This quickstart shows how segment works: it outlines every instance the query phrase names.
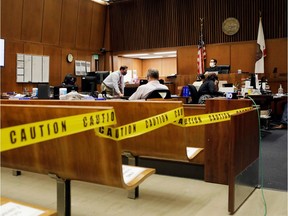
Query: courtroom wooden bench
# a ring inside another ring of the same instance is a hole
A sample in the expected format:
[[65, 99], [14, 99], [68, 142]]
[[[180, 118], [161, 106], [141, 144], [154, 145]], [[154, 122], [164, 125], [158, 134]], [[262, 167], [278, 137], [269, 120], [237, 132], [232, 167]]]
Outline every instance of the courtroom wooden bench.
[[[203, 155], [199, 161], [199, 156], [189, 159], [189, 155], [187, 155], [187, 147], [194, 147], [190, 141], [190, 143], [186, 142], [185, 129], [171, 124], [146, 134], [119, 141], [121, 143], [123, 151], [128, 152], [137, 157], [139, 156], [144, 157], [154, 157], [167, 160], [187, 162], [194, 162], [198, 164], [204, 164]], [[111, 100], [101, 101], [71, 101], [49, 100], [32, 100], [18, 101], [20, 100], [12, 101], [7, 100], [3, 103], [15, 103], [19, 104], [23, 103], [28, 104], [66, 105], [93, 106], [113, 106], [115, 110], [117, 118], [117, 122], [116, 127], [147, 118], [178, 108], [182, 107], [182, 102], [178, 101], [129, 101], [115, 101]]]
[[[39, 205], [30, 204], [12, 199], [4, 197], [1, 197], [1, 213], [4, 215], [12, 215], [22, 215], [22, 213], [27, 212], [27, 208], [30, 211], [32, 211], [38, 215], [41, 216], [57, 216], [57, 212], [53, 210], [38, 206]], [[5, 211], [4, 209], [5, 207]]]
[[[242, 161], [233, 161], [233, 158], [229, 150], [235, 148], [240, 148], [241, 152], [240, 156], [246, 159], [251, 163], [258, 158], [258, 154], [255, 150], [252, 155], [249, 150], [253, 145], [253, 149], [257, 149], [259, 138], [257, 132], [258, 129], [256, 111], [250, 111], [239, 114], [240, 120], [234, 120], [234, 114], [229, 122], [228, 121], [197, 127], [189, 127], [184, 129], [178, 126], [172, 125], [168, 125], [164, 127], [140, 136], [134, 137], [120, 141], [123, 149], [138, 157], [146, 157], [183, 162], [187, 162], [187, 157], [186, 148], [195, 145], [195, 141], [191, 135], [197, 131], [200, 140], [199, 147], [204, 147], [205, 157], [200, 157], [198, 163], [203, 163], [205, 172], [204, 180], [209, 182], [225, 184], [229, 184], [229, 188], [235, 188], [235, 183], [227, 182], [231, 178], [235, 178], [235, 173], [230, 175], [229, 168], [238, 167], [237, 174], [241, 171], [245, 171], [247, 164], [238, 164]], [[178, 108], [183, 105], [172, 101], [167, 102], [147, 101], [139, 102], [117, 101], [108, 101], [94, 102], [88, 102], [89, 105], [102, 105], [115, 107], [116, 113], [119, 120], [117, 126], [119, 126], [156, 115], [175, 108]], [[252, 106], [251, 101], [247, 100], [208, 99], [205, 106], [184, 105], [184, 109], [185, 115], [193, 115], [218, 112]], [[45, 101], [44, 103], [68, 104], [74, 105], [87, 104], [87, 102], [79, 101]], [[250, 136], [243, 132], [247, 127], [247, 125], [254, 125], [252, 132], [255, 136]], [[236, 207], [229, 207], [229, 211], [233, 212]], [[43, 103], [40, 101], [31, 103]], [[241, 133], [237, 133], [238, 129]], [[237, 156], [238, 152], [234, 152]]]
[[[59, 215], [70, 215], [70, 180], [77, 180], [121, 188], [131, 191], [152, 174], [155, 173], [155, 169], [122, 165], [122, 147], [120, 143], [112, 140], [95, 136], [95, 132], [93, 129], [30, 145], [1, 152], [1, 166], [19, 170], [23, 170], [43, 174], [49, 175], [57, 180], [57, 192], [60, 192], [57, 197], [61, 199], [57, 201], [57, 211]], [[89, 113], [101, 111], [112, 110], [112, 107], [106, 106], [87, 106], [33, 105], [5, 104], [1, 103], [1, 130], [8, 127], [63, 117], [67, 117], [82, 114], [87, 114], [87, 119], [91, 118], [95, 120], [96, 116], [90, 116]], [[82, 121], [76, 124], [83, 124]]]
[[[195, 164], [204, 165], [204, 180], [209, 182], [225, 184], [228, 184], [228, 175], [225, 168], [229, 162], [229, 158], [225, 152], [225, 146], [229, 140], [223, 140], [220, 144], [217, 139], [213, 139], [213, 144], [211, 144], [211, 138], [214, 132], [224, 139], [227, 137], [226, 122], [215, 124], [221, 127], [208, 125], [194, 127], [182, 128], [172, 124], [145, 134], [120, 141], [123, 151], [128, 152], [137, 157], [155, 158], [174, 161], [187, 162]], [[173, 101], [114, 101], [110, 100], [104, 101], [70, 101], [48, 100], [9, 101], [8, 100], [2, 102], [7, 103], [46, 104], [90, 106], [114, 106], [117, 117], [117, 126], [123, 125], [156, 115], [163, 112], [184, 106], [184, 116], [196, 115], [223, 111], [251, 106], [252, 102], [248, 100], [230, 100], [216, 99], [207, 100], [207, 105], [182, 104], [181, 102]], [[193, 158], [189, 158], [187, 154], [187, 148], [198, 148], [203, 150]], [[223, 155], [215, 154], [212, 146], [223, 146], [221, 148]], [[217, 100], [221, 105], [215, 104]], [[221, 164], [219, 173], [219, 163]]]

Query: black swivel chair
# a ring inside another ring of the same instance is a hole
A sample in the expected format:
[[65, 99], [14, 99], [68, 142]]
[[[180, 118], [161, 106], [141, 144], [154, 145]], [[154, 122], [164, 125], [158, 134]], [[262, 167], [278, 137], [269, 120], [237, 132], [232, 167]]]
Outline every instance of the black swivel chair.
[[157, 89], [155, 90], [154, 90], [148, 94], [148, 97], [147, 95], [146, 100], [149, 99], [159, 98], [164, 99], [171, 99], [171, 95], [170, 90], [164, 89], [160, 90], [162, 89]]
[[193, 84], [188, 84], [189, 89], [191, 94], [192, 100], [191, 104], [198, 104], [199, 97], [198, 92], [196, 88]]

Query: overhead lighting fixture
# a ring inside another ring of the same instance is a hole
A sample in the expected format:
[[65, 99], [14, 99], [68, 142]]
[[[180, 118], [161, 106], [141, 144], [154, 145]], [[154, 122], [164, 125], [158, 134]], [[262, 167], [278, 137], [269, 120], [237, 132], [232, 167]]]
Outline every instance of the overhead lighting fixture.
[[134, 57], [145, 56], [149, 55], [147, 53], [144, 53], [140, 54], [128, 54], [122, 56], [124, 57]]
[[169, 51], [165, 52], [158, 52], [152, 54], [159, 55], [172, 54], [176, 54], [176, 51]]
[[109, 5], [109, 0], [91, 0], [93, 1], [103, 5]]
[[169, 55], [166, 57], [177, 57], [177, 55]]
[[159, 58], [163, 58], [163, 56], [146, 56], [148, 57], [144, 56], [146, 57], [139, 57], [142, 59], [150, 59]]

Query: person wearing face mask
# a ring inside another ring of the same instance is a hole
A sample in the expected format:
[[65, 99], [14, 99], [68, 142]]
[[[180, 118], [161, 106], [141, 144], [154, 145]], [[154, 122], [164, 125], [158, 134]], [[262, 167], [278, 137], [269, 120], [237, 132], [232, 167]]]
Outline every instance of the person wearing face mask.
[[205, 70], [209, 72], [215, 71], [219, 71], [219, 69], [217, 65], [217, 60], [215, 59], [211, 59], [209, 65], [210, 67]]
[[200, 87], [198, 91], [199, 99], [198, 103], [200, 104], [204, 104], [206, 99], [215, 97], [224, 96], [224, 93], [218, 91], [218, 76], [214, 73], [212, 73], [207, 76], [203, 82], [203, 83]]
[[108, 95], [114, 96], [118, 96], [123, 97], [124, 95], [124, 88], [125, 86], [124, 81], [124, 77], [127, 73], [128, 66], [121, 66], [119, 70], [120, 71], [115, 71], [111, 73], [110, 74], [110, 75], [105, 78], [101, 85], [101, 91], [106, 93]]

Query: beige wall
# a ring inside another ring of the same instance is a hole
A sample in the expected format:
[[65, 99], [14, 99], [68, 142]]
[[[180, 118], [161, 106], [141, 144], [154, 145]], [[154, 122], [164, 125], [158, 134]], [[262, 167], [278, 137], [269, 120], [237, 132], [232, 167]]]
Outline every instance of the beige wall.
[[128, 66], [129, 70], [137, 70], [137, 75], [140, 77], [146, 77], [146, 73], [149, 68], [155, 68], [159, 70], [160, 76], [164, 77], [169, 75], [173, 73], [177, 73], [176, 58], [172, 58], [154, 59], [145, 59], [145, 60], [129, 58], [121, 57], [114, 57], [115, 62], [114, 67], [115, 69], [119, 69], [120, 65], [124, 65]]

